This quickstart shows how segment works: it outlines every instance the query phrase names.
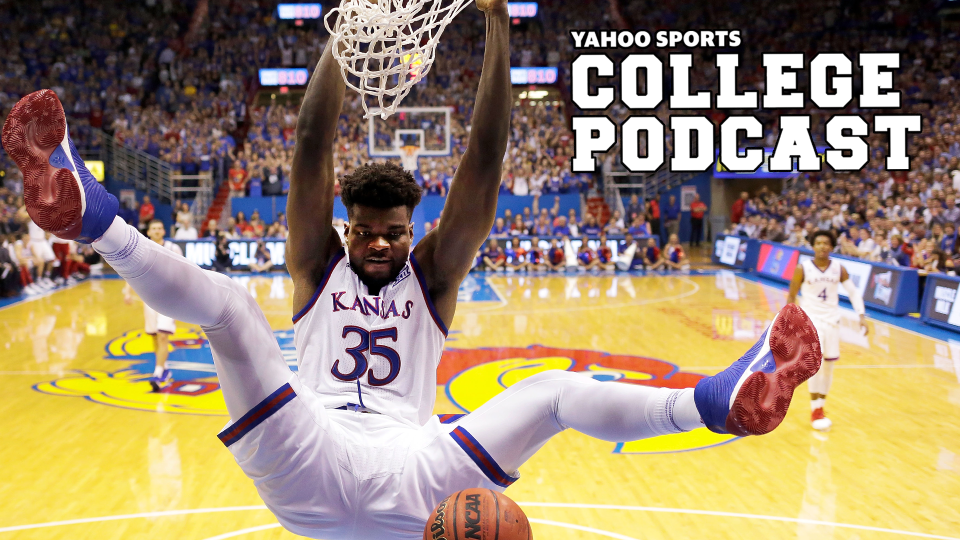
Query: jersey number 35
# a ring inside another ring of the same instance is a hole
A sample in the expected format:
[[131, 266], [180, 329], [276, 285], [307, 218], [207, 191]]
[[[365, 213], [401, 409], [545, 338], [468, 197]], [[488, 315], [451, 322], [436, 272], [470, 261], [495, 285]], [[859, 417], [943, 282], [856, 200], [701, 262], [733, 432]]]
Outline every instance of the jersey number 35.
[[[354, 381], [360, 379], [366, 372], [368, 383], [372, 386], [382, 386], [390, 383], [398, 376], [401, 366], [401, 360], [396, 350], [379, 343], [380, 340], [389, 339], [396, 343], [397, 337], [397, 327], [371, 331], [363, 328], [352, 326], [345, 326], [341, 337], [346, 338], [351, 334], [358, 334], [361, 340], [357, 346], [345, 348], [345, 352], [353, 358], [355, 365], [353, 370], [345, 374], [340, 371], [340, 359], [336, 360], [331, 371], [336, 378], [345, 381]], [[388, 374], [382, 378], [377, 377], [372, 368], [369, 368], [368, 361], [364, 353], [368, 351], [372, 355], [386, 359], [390, 367]]]

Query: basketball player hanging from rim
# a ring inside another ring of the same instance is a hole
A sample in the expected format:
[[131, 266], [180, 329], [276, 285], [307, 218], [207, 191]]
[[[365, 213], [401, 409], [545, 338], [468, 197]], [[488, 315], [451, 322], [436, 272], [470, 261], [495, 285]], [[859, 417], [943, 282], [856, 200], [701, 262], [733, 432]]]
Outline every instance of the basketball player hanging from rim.
[[764, 434], [783, 421], [794, 388], [819, 370], [821, 355], [814, 326], [799, 307], [786, 305], [762, 337], [745, 355], [719, 374], [702, 379], [694, 389], [659, 388], [603, 382], [568, 371], [547, 371], [520, 381], [468, 415], [443, 423], [432, 413], [436, 392], [436, 370], [456, 306], [458, 288], [493, 223], [510, 118], [509, 23], [505, 0], [477, 0], [486, 17], [485, 55], [470, 137], [447, 198], [443, 221], [410, 250], [415, 230], [410, 215], [421, 193], [411, 176], [394, 165], [365, 165], [340, 181], [349, 216], [345, 251], [331, 225], [334, 199], [333, 139], [346, 88], [328, 45], [307, 88], [299, 119], [288, 207], [288, 266], [295, 285], [293, 311], [299, 374], [292, 373], [264, 315], [245, 287], [225, 276], [205, 270], [150, 241], [116, 217], [118, 202], [90, 175], [69, 139], [62, 107], [53, 92], [46, 90], [27, 95], [12, 110], [2, 132], [4, 146], [24, 173], [26, 204], [34, 220], [56, 236], [91, 243], [151, 308], [174, 319], [201, 326], [209, 341], [230, 420], [219, 436], [282, 525], [298, 535], [328, 539], [422, 538], [426, 518], [443, 497], [465, 488], [483, 487], [501, 491], [517, 480], [520, 466], [553, 436], [568, 428], [608, 441], [629, 441], [706, 427], [718, 433]]
[[849, 274], [839, 261], [830, 258], [830, 254], [835, 247], [835, 238], [830, 231], [818, 230], [811, 237], [815, 257], [797, 265], [790, 285], [787, 302], [791, 304], [797, 303], [797, 292], [801, 293], [800, 305], [812, 320], [819, 336], [824, 361], [819, 371], [808, 382], [811, 399], [811, 420], [813, 428], [821, 431], [830, 429], [832, 421], [824, 415], [825, 400], [832, 383], [834, 362], [839, 359], [839, 328], [840, 318], [838, 285], [842, 284], [855, 311], [859, 315], [862, 332], [867, 332], [864, 302], [859, 291], [849, 278]]

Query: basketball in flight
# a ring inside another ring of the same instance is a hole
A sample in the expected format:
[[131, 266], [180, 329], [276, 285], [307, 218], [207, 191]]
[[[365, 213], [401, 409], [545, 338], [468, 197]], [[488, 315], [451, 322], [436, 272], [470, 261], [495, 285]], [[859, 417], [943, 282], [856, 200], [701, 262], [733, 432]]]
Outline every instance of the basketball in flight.
[[488, 489], [472, 488], [454, 493], [442, 500], [427, 521], [423, 536], [423, 540], [532, 540], [532, 534], [527, 517], [517, 504], [506, 496]]

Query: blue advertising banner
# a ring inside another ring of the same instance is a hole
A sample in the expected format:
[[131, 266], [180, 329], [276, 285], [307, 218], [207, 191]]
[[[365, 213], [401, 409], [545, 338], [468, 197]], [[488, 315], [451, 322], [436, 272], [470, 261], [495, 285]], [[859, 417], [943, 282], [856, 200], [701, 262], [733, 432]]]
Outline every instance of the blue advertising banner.
[[960, 287], [960, 278], [939, 274], [931, 274], [927, 276], [920, 315], [923, 322], [951, 330], [960, 332], [960, 308], [957, 301], [957, 294]]
[[[832, 259], [838, 260], [848, 273], [851, 280], [861, 294], [867, 307], [898, 315], [903, 315], [917, 311], [919, 294], [919, 277], [916, 269], [894, 266], [836, 255], [831, 255]], [[762, 241], [759, 244], [756, 262], [757, 275], [789, 284], [797, 264], [813, 257], [813, 251], [771, 242]], [[841, 297], [848, 298], [845, 289], [841, 287], [838, 291]]]
[[[721, 164], [719, 156], [719, 150], [716, 151], [716, 157], [713, 174], [714, 178], [762, 178], [783, 179], [792, 177], [799, 174], [796, 170], [784, 172], [778, 172], [770, 171], [769, 166], [769, 160], [773, 153], [774, 148], [770, 147], [766, 147], [762, 149], [764, 153], [763, 161], [761, 165], [756, 171], [746, 172], [734, 172], [727, 169]], [[825, 152], [828, 147], [817, 147], [816, 150], [822, 162], [825, 158]], [[746, 149], [740, 149], [738, 154], [743, 155]]]

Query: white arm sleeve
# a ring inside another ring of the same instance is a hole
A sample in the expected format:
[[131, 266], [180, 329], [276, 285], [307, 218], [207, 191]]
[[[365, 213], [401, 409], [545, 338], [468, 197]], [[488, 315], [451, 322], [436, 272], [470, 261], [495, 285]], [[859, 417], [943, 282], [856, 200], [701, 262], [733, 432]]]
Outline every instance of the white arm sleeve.
[[848, 293], [848, 297], [855, 311], [859, 315], [865, 315], [865, 307], [862, 296], [856, 287], [849, 278], [841, 283], [841, 284]]

